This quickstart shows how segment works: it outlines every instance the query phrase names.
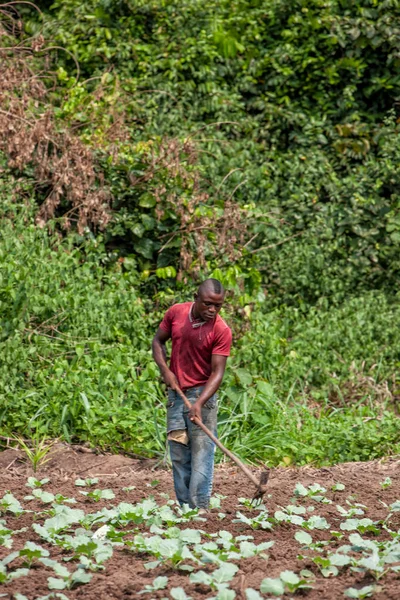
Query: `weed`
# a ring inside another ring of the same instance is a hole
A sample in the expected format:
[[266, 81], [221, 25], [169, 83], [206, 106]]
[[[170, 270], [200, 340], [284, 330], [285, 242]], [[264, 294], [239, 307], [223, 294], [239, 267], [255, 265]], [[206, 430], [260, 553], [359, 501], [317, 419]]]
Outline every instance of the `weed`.
[[26, 442], [21, 436], [15, 436], [14, 438], [18, 445], [23, 451], [31, 464], [34, 472], [35, 473], [42, 467], [51, 460], [52, 456], [51, 455], [55, 445], [58, 440], [50, 440], [44, 437], [40, 439], [36, 438], [32, 438], [31, 442]]

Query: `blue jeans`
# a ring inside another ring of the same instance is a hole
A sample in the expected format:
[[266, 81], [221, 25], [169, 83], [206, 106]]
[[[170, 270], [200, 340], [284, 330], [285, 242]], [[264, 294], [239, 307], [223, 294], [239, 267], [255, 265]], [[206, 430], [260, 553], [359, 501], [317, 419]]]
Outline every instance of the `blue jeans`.
[[[188, 414], [189, 410], [178, 393], [169, 388], [167, 407], [167, 432], [178, 430], [187, 429], [189, 440], [188, 446], [169, 439], [170, 454], [172, 462], [175, 493], [180, 504], [188, 504], [192, 507], [208, 508], [212, 490], [214, 463], [215, 444], [202, 430], [189, 419]], [[215, 393], [205, 404], [202, 408], [202, 422], [217, 436], [217, 398]], [[195, 387], [186, 390], [185, 395], [192, 404], [196, 401], [204, 387]]]

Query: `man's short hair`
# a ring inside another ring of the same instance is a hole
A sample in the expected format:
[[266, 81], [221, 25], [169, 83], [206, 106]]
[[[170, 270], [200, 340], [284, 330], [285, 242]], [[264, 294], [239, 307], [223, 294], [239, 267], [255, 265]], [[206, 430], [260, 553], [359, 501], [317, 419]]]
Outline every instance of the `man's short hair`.
[[214, 293], [217, 294], [224, 294], [225, 292], [224, 286], [222, 284], [219, 280], [213, 278], [209, 278], [209, 279], [204, 280], [200, 285], [198, 289], [198, 293], [200, 293], [206, 289], [207, 289], [211, 288]]

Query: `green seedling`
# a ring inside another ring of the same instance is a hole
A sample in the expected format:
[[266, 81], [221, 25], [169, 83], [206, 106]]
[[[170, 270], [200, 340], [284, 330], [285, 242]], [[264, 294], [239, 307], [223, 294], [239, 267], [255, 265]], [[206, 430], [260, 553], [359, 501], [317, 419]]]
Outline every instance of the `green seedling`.
[[386, 477], [384, 481], [380, 483], [382, 489], [384, 490], [392, 486], [392, 481], [390, 477]]
[[295, 539], [304, 547], [311, 550], [319, 552], [326, 547], [330, 543], [327, 541], [322, 541], [314, 542], [311, 535], [305, 531], [297, 531], [295, 534]]
[[113, 551], [112, 546], [110, 542], [106, 543], [101, 540], [82, 534], [79, 534], [74, 536], [66, 535], [59, 541], [59, 545], [65, 549], [73, 551], [73, 555], [70, 559], [80, 558], [83, 556], [89, 559], [94, 559], [97, 564], [101, 564], [112, 557]]
[[341, 532], [335, 531], [336, 530], [331, 530], [330, 533], [332, 537], [333, 540], [341, 540], [344, 536], [345, 535]]
[[400, 501], [398, 500], [395, 501], [395, 502], [390, 505], [390, 508], [391, 512], [396, 512], [400, 511]]
[[71, 573], [66, 569], [66, 572], [69, 574], [62, 575], [58, 578], [50, 577], [47, 580], [49, 589], [54, 590], [72, 589], [79, 585], [89, 583], [92, 578], [92, 574], [88, 573], [82, 568], [78, 568], [75, 572]]
[[318, 529], [321, 530], [325, 529], [329, 529], [330, 526], [326, 519], [317, 515], [312, 515], [308, 520], [303, 522], [302, 527], [303, 527], [308, 530]]
[[367, 571], [377, 580], [381, 579], [389, 570], [397, 572], [400, 568], [395, 564], [400, 562], [400, 543], [395, 539], [376, 542], [372, 540], [362, 538], [358, 533], [349, 535], [349, 541], [352, 543], [351, 550], [355, 552], [362, 552], [364, 555], [354, 563], [357, 571]]
[[[304, 574], [300, 577], [292, 571], [286, 570], [279, 574], [279, 578], [266, 578], [261, 582], [260, 591], [264, 594], [271, 594], [275, 596], [281, 596], [287, 591], [290, 593], [294, 593], [298, 590], [306, 590], [312, 588], [309, 578], [304, 576]], [[313, 573], [307, 572], [311, 575]]]
[[350, 518], [357, 515], [360, 516], [365, 514], [363, 510], [360, 508], [356, 506], [354, 506], [349, 509], [344, 508], [340, 505], [336, 505], [336, 508], [340, 514], [344, 517], [348, 517]]
[[248, 558], [255, 556], [259, 556], [266, 559], [269, 557], [265, 553], [265, 551], [269, 549], [273, 546], [275, 542], [273, 541], [264, 542], [257, 545], [251, 542], [247, 541], [240, 542], [238, 551], [229, 552], [228, 559], [239, 560], [237, 559]]
[[55, 503], [58, 504], [68, 503], [71, 504], [76, 504], [77, 502], [75, 498], [72, 498], [66, 497], [61, 494], [56, 494], [54, 500]]
[[356, 599], [362, 599], [367, 598], [372, 596], [375, 590], [375, 586], [372, 585], [368, 585], [363, 587], [359, 589], [355, 588], [347, 588], [344, 593], [345, 596], [349, 598]]
[[43, 558], [47, 558], [49, 555], [49, 551], [42, 547], [30, 541], [25, 543], [24, 548], [19, 551], [19, 556], [23, 558], [24, 560], [23, 566], [30, 568], [34, 563], [39, 561], [39, 559]]
[[346, 504], [351, 508], [349, 509], [365, 509], [365, 511], [363, 513], [369, 509], [363, 504], [358, 502], [353, 501], [356, 499], [352, 496], [350, 496], [345, 500]]
[[192, 597], [187, 595], [183, 588], [181, 587], [174, 587], [169, 590], [170, 595], [173, 599], [174, 600], [192, 600]]
[[400, 510], [400, 501], [398, 500], [397, 500], [388, 507], [383, 503], [385, 507], [389, 509], [388, 515], [387, 516], [384, 521], [384, 524], [390, 522], [393, 516], [393, 513], [399, 512]]
[[44, 478], [40, 480], [34, 477], [29, 477], [27, 481], [26, 486], [31, 488], [34, 489], [43, 487], [46, 484], [50, 482], [50, 478]]
[[184, 544], [201, 544], [201, 531], [194, 529], [181, 529], [177, 527], [170, 527], [166, 530], [163, 530], [157, 527], [152, 526], [150, 529], [151, 533], [155, 533], [162, 534], [166, 537], [170, 539], [177, 539], [181, 540]]
[[309, 547], [312, 545], [313, 541], [312, 536], [306, 532], [304, 531], [297, 531], [295, 534], [295, 539], [304, 546]]
[[376, 534], [374, 535], [379, 535], [381, 529], [377, 525], [378, 522], [375, 522], [368, 518], [364, 518], [360, 519], [348, 519], [344, 522], [340, 524], [340, 529], [343, 531], [358, 531], [359, 533], [363, 533], [370, 532]]
[[312, 559], [314, 563], [320, 568], [321, 574], [325, 577], [337, 576], [339, 573], [339, 567], [348, 566], [346, 565], [352, 564], [352, 559], [345, 554], [343, 554], [339, 553], [332, 554], [325, 557], [317, 556]]
[[6, 492], [0, 500], [0, 514], [4, 514], [7, 512], [13, 513], [14, 515], [18, 516], [24, 513], [24, 510], [21, 505], [17, 498], [15, 498], [11, 492]]
[[279, 575], [281, 580], [284, 584], [286, 589], [291, 593], [295, 593], [299, 590], [305, 590], [313, 588], [308, 579], [299, 576], [292, 571], [286, 570]]
[[75, 486], [82, 487], [89, 487], [97, 484], [99, 480], [97, 479], [99, 478], [88, 478], [84, 479], [79, 479], [75, 480]]
[[138, 592], [138, 594], [142, 594], [155, 592], [166, 588], [168, 583], [168, 577], [164, 576], [160, 576], [160, 577], [155, 578], [152, 584], [147, 584], [144, 589]]
[[0, 561], [0, 584], [9, 582], [22, 576], [26, 576], [29, 572], [29, 568], [20, 568], [13, 571], [8, 571], [8, 566], [15, 558], [19, 557], [19, 552], [13, 552]]
[[263, 596], [256, 590], [252, 588], [246, 588], [245, 591], [246, 600], [263, 600]]
[[194, 521], [207, 521], [203, 517], [199, 516], [199, 512], [197, 508], [192, 508], [188, 505], [183, 505], [182, 507], [177, 504], [175, 510], [180, 520], [179, 522], [189, 521], [193, 520]]
[[4, 520], [0, 520], [0, 546], [2, 546], [8, 549], [12, 547], [13, 542], [12, 537], [14, 531], [9, 529], [6, 527], [6, 523]]
[[210, 498], [210, 509], [217, 509], [221, 508], [221, 500], [227, 499], [225, 498], [227, 497], [220, 494], [216, 494]]
[[[163, 539], [160, 535], [150, 536], [136, 535], [132, 541], [126, 541], [126, 545], [135, 551], [151, 555], [165, 564], [166, 562], [173, 568], [183, 568], [181, 564], [184, 560], [198, 561], [186, 544], [180, 539]], [[188, 570], [186, 566], [184, 570]]]
[[272, 529], [272, 525], [268, 517], [268, 513], [265, 511], [260, 512], [256, 517], [247, 517], [239, 511], [237, 511], [236, 516], [237, 518], [232, 521], [235, 522], [240, 522], [250, 526], [253, 529]]
[[132, 485], [132, 486], [123, 487], [122, 490], [123, 491], [127, 493], [137, 488], [135, 487], [137, 486]]
[[156, 487], [160, 484], [160, 480], [154, 479], [156, 480], [154, 480], [149, 483], [145, 485], [148, 487], [152, 487], [152, 488]]
[[85, 491], [81, 491], [80, 493], [85, 496], [96, 502], [106, 499], [107, 500], [113, 499], [116, 497], [115, 496], [114, 492], [110, 489], [106, 489], [102, 490], [100, 489], [96, 489], [89, 492]]
[[247, 558], [255, 556], [259, 556], [262, 558], [269, 558], [264, 552], [274, 545], [274, 541], [265, 542], [257, 545], [250, 541], [253, 536], [239, 536], [236, 538], [229, 532], [225, 531], [221, 531], [217, 534], [210, 535], [207, 537], [213, 537], [215, 541], [206, 542], [194, 548], [195, 555], [199, 557], [202, 562], [215, 562], [219, 563], [231, 560], [238, 560], [242, 558]]
[[307, 488], [300, 483], [297, 483], [294, 492], [294, 496], [308, 497], [316, 501], [324, 503], [331, 503], [331, 500], [325, 497], [326, 488], [325, 488], [317, 483], [309, 485]]
[[[262, 503], [256, 504], [251, 498], [241, 497], [237, 499], [239, 503], [240, 504], [244, 506], [250, 510], [254, 510], [265, 511], [267, 510], [265, 504]], [[267, 496], [270, 497], [270, 495]]]
[[54, 503], [58, 504], [69, 503], [76, 503], [75, 498], [70, 498], [66, 497], [61, 494], [54, 495], [39, 488], [37, 488], [32, 491], [32, 495], [25, 496], [23, 499], [29, 501], [35, 499], [35, 498], [46, 504]]
[[300, 515], [306, 515], [306, 508], [302, 506], [290, 505], [290, 506], [283, 508], [279, 510], [274, 513], [274, 518], [277, 523], [284, 522], [288, 522], [300, 526], [304, 525], [305, 520], [303, 516]]
[[58, 534], [62, 531], [69, 528], [72, 524], [79, 523], [85, 519], [85, 513], [80, 509], [73, 509], [64, 505], [54, 505], [54, 516], [44, 521], [43, 525], [35, 523], [32, 526], [35, 532], [48, 542], [54, 543], [55, 540]]
[[200, 583], [209, 586], [211, 589], [216, 590], [220, 593], [227, 589], [229, 583], [235, 576], [239, 568], [237, 565], [230, 563], [225, 563], [220, 567], [209, 574], [202, 570], [192, 573], [189, 578], [192, 583]]
[[345, 485], [340, 483], [336, 483], [331, 487], [332, 491], [336, 492], [337, 491], [344, 491], [345, 489]]
[[233, 590], [229, 589], [227, 585], [225, 584], [226, 585], [221, 585], [218, 591], [216, 596], [213, 596], [208, 599], [210, 600], [234, 600], [236, 597], [236, 592]]
[[37, 499], [39, 500], [45, 504], [49, 504], [54, 502], [55, 500], [55, 496], [51, 493], [41, 489], [42, 488], [40, 488], [32, 490], [32, 495], [25, 496], [24, 500], [30, 500]]

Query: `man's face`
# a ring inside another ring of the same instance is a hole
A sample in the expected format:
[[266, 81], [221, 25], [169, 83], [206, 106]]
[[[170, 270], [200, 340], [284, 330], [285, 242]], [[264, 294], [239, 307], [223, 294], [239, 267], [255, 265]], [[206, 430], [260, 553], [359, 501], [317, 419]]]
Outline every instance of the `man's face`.
[[194, 310], [196, 318], [200, 318], [205, 321], [210, 321], [216, 317], [220, 310], [223, 304], [224, 300], [224, 294], [218, 294], [211, 290], [206, 288], [206, 289], [199, 292], [195, 297], [195, 303]]

